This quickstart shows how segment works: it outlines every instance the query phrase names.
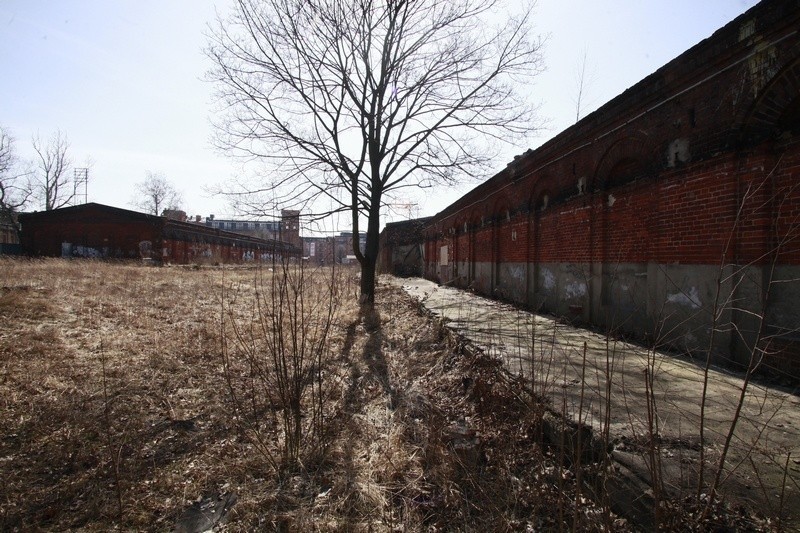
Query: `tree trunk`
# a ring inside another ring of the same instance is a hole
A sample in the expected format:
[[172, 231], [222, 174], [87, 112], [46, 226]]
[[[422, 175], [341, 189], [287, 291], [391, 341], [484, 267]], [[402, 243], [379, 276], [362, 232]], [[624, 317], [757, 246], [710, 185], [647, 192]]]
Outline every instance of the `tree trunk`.
[[376, 267], [376, 262], [373, 260], [368, 260], [366, 255], [361, 265], [360, 297], [359, 301], [361, 305], [373, 306], [375, 299]]
[[[366, 244], [361, 263], [361, 281], [360, 286], [361, 292], [359, 302], [363, 305], [373, 306], [375, 299], [376, 269], [379, 249], [380, 199], [380, 195], [378, 192], [372, 199], [372, 206], [377, 206], [370, 209], [367, 227]], [[354, 233], [354, 246], [358, 247], [358, 243], [359, 236]]]

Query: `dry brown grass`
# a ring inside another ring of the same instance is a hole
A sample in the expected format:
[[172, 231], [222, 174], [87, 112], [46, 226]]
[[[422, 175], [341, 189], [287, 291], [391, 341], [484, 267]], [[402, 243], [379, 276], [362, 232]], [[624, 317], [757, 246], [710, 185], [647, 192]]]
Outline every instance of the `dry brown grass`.
[[[575, 526], [589, 530], [603, 527], [597, 506], [588, 501], [576, 503], [574, 475], [543, 442], [539, 428], [541, 409], [489, 357], [456, 354], [452, 339], [400, 291], [381, 285], [375, 312], [363, 312], [354, 305], [357, 285], [347, 271], [336, 281], [343, 303], [329, 338], [324, 366], [324, 445], [302, 455], [301, 467], [278, 473], [265, 459], [228, 390], [221, 352], [223, 330], [230, 342], [234, 322], [242, 327], [252, 320], [256, 280], [274, 274], [253, 269], [154, 267], [84, 261], [2, 259], [0, 263], [0, 489], [0, 530], [128, 529], [137, 530], [170, 530], [190, 503], [207, 494], [233, 492], [238, 496], [225, 530], [345, 531], [438, 530], [512, 531]], [[271, 421], [267, 413], [261, 422], [267, 428]], [[234, 379], [234, 388], [247, 381]]]
[[[216, 313], [219, 303], [214, 272], [144, 268], [138, 266], [89, 262], [4, 260], [0, 266], [4, 295], [0, 309], [4, 327], [0, 336], [0, 395], [4, 404], [0, 420], [0, 450], [3, 497], [0, 501], [0, 529], [41, 527], [105, 529], [115, 521], [131, 527], [163, 527], [186, 501], [207, 489], [208, 480], [217, 474], [219, 456], [228, 452], [225, 404], [214, 376], [218, 365]], [[122, 517], [116, 498], [122, 496]]]

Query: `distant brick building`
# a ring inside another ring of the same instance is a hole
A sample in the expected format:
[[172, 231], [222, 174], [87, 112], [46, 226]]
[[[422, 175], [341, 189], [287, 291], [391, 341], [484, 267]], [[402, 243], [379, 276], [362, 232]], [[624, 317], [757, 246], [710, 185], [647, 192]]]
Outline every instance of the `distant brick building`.
[[301, 247], [300, 228], [300, 211], [292, 210], [283, 210], [281, 220], [255, 220], [233, 219], [217, 219], [213, 214], [205, 219], [205, 225], [211, 228], [247, 235], [268, 240], [277, 240], [289, 243], [297, 247]]
[[266, 261], [286, 257], [300, 257], [300, 248], [286, 242], [256, 238], [162, 216], [156, 216], [94, 203], [20, 215], [23, 251], [32, 256], [113, 258], [122, 259], [149, 259], [155, 261], [181, 264], [197, 262], [231, 262]]
[[[755, 360], [775, 371], [800, 376], [800, 182], [800, 5], [797, 0], [766, 0], [537, 149], [516, 157], [508, 166], [429, 220], [424, 227], [424, 276], [441, 282], [466, 287], [621, 334], [630, 334], [689, 353], [711, 351], [717, 361], [745, 368]], [[397, 254], [392, 250], [382, 252], [387, 259]]]
[[[337, 236], [335, 238], [335, 254], [337, 262], [349, 264], [350, 263], [357, 262], [354, 249], [354, 234], [351, 232], [342, 232]], [[363, 253], [366, 246], [366, 233], [362, 232], [358, 234], [358, 242], [359, 250]]]
[[17, 227], [17, 214], [12, 212], [10, 213], [0, 212], [0, 254], [16, 254], [20, 253], [21, 249], [18, 236]]
[[389, 273], [400, 276], [417, 276], [422, 275], [422, 269], [424, 248], [423, 241], [424, 228], [431, 219], [430, 217], [405, 221], [388, 223], [380, 235], [380, 253], [378, 261], [378, 268], [380, 273]]
[[334, 263], [335, 257], [335, 237], [303, 237], [303, 255], [311, 264], [318, 265], [329, 265]]
[[[332, 264], [330, 263], [342, 264], [351, 263], [355, 257], [353, 247], [353, 232], [342, 232], [338, 235], [329, 237], [306, 237], [302, 238], [303, 244], [304, 255], [312, 264]], [[361, 233], [359, 237], [359, 245], [362, 253], [366, 243], [366, 233]]]

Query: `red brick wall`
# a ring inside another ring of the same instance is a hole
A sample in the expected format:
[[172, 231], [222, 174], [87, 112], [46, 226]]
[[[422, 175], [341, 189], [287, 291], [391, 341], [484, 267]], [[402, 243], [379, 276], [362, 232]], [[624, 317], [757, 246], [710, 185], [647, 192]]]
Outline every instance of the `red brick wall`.
[[[797, 126], [792, 141], [777, 137], [788, 121], [797, 121], [797, 96], [800, 91], [800, 37], [792, 33], [800, 22], [795, 3], [787, 0], [765, 1], [536, 150], [517, 157], [506, 168], [437, 215], [427, 238], [444, 235], [455, 225], [463, 232], [463, 220], [470, 220], [470, 231], [476, 232], [476, 261], [525, 261], [519, 252], [522, 241], [540, 261], [582, 261], [610, 259], [635, 262], [650, 261], [702, 264], [719, 262], [748, 186], [757, 186], [780, 160], [780, 173], [749, 200], [727, 260], [751, 261], [762, 257], [771, 240], [785, 234], [797, 206], [784, 204], [777, 228], [769, 229], [776, 214], [772, 196], [798, 179]], [[528, 238], [529, 218], [541, 221], [540, 249]], [[510, 210], [518, 240], [511, 243], [505, 213]], [[545, 193], [550, 201], [540, 215], [532, 215]], [[619, 178], [635, 178], [634, 183], [620, 184]], [[615, 197], [614, 205], [608, 207], [608, 193]], [[618, 175], [623, 166], [629, 169], [628, 176]], [[785, 259], [797, 263], [796, 253]], [[756, 30], [751, 34], [744, 30], [751, 25]]]
[[[449, 245], [450, 260], [483, 264], [474, 285], [488, 291], [495, 289], [497, 266], [502, 263], [599, 264], [604, 266], [627, 263], [637, 265], [635, 272], [647, 273], [644, 264], [717, 266], [721, 264], [800, 266], [800, 34], [800, 12], [791, 0], [767, 0], [534, 151], [530, 150], [431, 219], [424, 230], [427, 275], [438, 280], [448, 272], [438, 266], [440, 246]], [[799, 340], [789, 340], [775, 363], [790, 370], [800, 364]], [[791, 291], [779, 303], [784, 328], [799, 311]], [[746, 296], [759, 301], [757, 279]]]
[[475, 261], [480, 262], [580, 262], [718, 264], [725, 257], [726, 262], [762, 264], [770, 260], [769, 251], [783, 239], [780, 262], [784, 264], [800, 264], [800, 184], [800, 173], [797, 154], [791, 154], [776, 165], [775, 156], [751, 156], [742, 158], [730, 154], [711, 164], [701, 163], [656, 179], [645, 179], [608, 190], [598, 191], [561, 202], [540, 211], [516, 213], [509, 222], [502, 213], [492, 222], [463, 231], [463, 225], [455, 238], [448, 230], [438, 239], [428, 231], [429, 259], [438, 263], [438, 248], [447, 244], [453, 261], [470, 261], [470, 231], [475, 234]]
[[62, 243], [68, 242], [74, 245], [90, 247], [102, 251], [107, 248], [109, 258], [139, 258], [139, 242], [144, 241], [151, 241], [154, 250], [159, 247], [160, 228], [145, 222], [104, 220], [101, 215], [94, 220], [82, 216], [67, 220], [63, 219], [46, 220], [23, 224], [23, 244], [27, 253], [34, 255], [61, 257]]

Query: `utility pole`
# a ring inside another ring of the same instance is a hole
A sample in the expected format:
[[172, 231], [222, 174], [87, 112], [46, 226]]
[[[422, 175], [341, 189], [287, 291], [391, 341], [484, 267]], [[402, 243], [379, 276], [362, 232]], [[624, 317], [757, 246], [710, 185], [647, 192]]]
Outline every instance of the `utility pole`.
[[88, 168], [74, 168], [73, 191], [73, 195], [72, 199], [73, 205], [88, 204]]

